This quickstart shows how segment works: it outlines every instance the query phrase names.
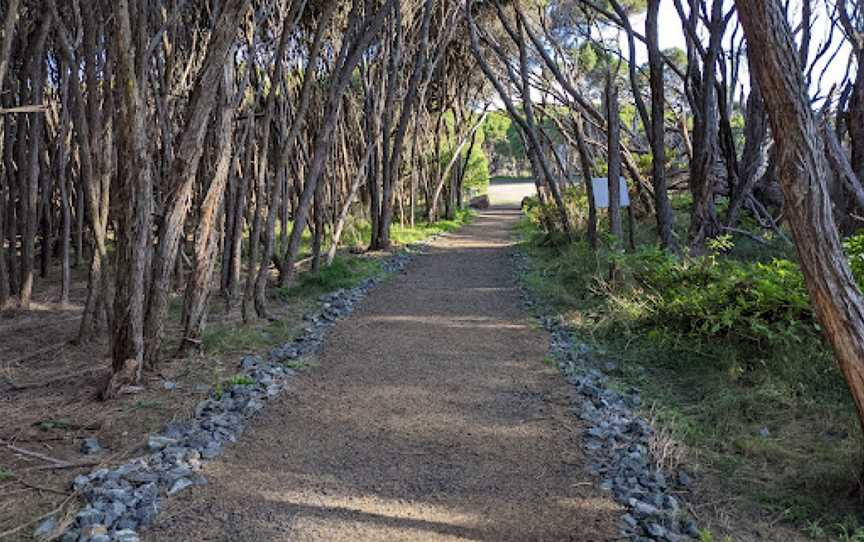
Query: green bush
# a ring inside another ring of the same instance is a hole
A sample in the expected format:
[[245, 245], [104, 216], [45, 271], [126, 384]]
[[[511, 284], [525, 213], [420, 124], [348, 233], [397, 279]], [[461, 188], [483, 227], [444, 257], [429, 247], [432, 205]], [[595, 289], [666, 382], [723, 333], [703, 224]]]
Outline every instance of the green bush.
[[644, 247], [635, 253], [616, 256], [619, 267], [630, 273], [635, 287], [644, 290], [644, 323], [673, 329], [687, 336], [706, 338], [718, 338], [732, 335], [757, 347], [792, 346], [816, 335], [818, 331], [800, 269], [795, 263], [784, 259], [775, 259], [769, 263], [742, 262], [729, 258], [719, 258], [713, 254], [696, 258], [680, 259], [654, 247]]
[[844, 247], [848, 256], [852, 272], [858, 284], [864, 284], [864, 233], [860, 233], [846, 239], [844, 243]]

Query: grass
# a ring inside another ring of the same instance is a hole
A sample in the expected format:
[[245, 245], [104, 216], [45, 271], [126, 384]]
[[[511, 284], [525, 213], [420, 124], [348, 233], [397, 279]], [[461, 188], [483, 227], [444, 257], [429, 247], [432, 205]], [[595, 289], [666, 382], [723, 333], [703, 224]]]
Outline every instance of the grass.
[[344, 288], [351, 288], [368, 278], [382, 275], [381, 262], [376, 259], [353, 256], [340, 256], [335, 259], [332, 265], [323, 267], [316, 273], [309, 272], [301, 274], [295, 284], [287, 287], [277, 289], [277, 295], [286, 300], [302, 298], [316, 298], [322, 294]]
[[246, 375], [236, 375], [230, 379], [225, 384], [230, 387], [233, 386], [245, 386], [254, 385], [255, 381], [250, 377]]
[[273, 345], [292, 340], [296, 337], [297, 331], [294, 325], [287, 319], [267, 322], [264, 326], [238, 325], [227, 326], [217, 325], [207, 328], [202, 335], [202, 343], [204, 352], [210, 355], [222, 355], [230, 353], [245, 353], [259, 351]]
[[[612, 376], [620, 386], [637, 386], [657, 423], [683, 442], [700, 472], [698, 477], [708, 479], [720, 494], [740, 496], [743, 507], [757, 517], [774, 517], [799, 530], [808, 525], [826, 525], [826, 536], [840, 536], [841, 531], [854, 535], [864, 522], [859, 501], [848, 497], [861, 465], [861, 438], [852, 402], [827, 348], [819, 339], [803, 339], [798, 347], [781, 350], [759, 349], [734, 338], [697, 340], [656, 326], [646, 327], [642, 319], [646, 308], [646, 292], [633, 285], [611, 285], [608, 280], [609, 259], [613, 252], [603, 247], [593, 254], [585, 242], [560, 245], [538, 231], [527, 218], [519, 225], [530, 264], [525, 283], [551, 308], [565, 316], [594, 348], [598, 365], [614, 358], [617, 367]], [[754, 259], [760, 251], [745, 241], [737, 241], [732, 258]], [[650, 225], [637, 228], [637, 240], [642, 243], [655, 243]], [[789, 248], [776, 243], [761, 253], [788, 254]]]
[[[392, 243], [397, 246], [403, 246], [416, 243], [435, 235], [456, 230], [473, 220], [474, 214], [471, 210], [459, 210], [453, 220], [442, 220], [435, 222], [417, 221], [413, 227], [407, 224], [403, 226], [397, 222], [392, 225], [390, 234]], [[346, 231], [345, 238], [354, 240], [354, 244], [363, 245], [369, 245], [371, 238], [371, 227], [368, 221], [354, 221]]]

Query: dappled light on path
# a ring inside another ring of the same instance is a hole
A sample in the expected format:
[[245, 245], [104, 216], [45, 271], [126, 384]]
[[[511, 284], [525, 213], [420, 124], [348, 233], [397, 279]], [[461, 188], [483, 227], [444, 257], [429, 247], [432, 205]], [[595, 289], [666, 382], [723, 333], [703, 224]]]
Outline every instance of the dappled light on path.
[[494, 208], [480, 214], [474, 224], [439, 239], [403, 273], [373, 292], [352, 316], [338, 324], [311, 368], [298, 378], [294, 388], [268, 409], [241, 442], [211, 466], [211, 483], [172, 508], [149, 536], [151, 540], [319, 540], [323, 541], [452, 540], [611, 540], [617, 536], [617, 507], [595, 488], [583, 465], [580, 422], [570, 412], [569, 388], [555, 369], [544, 363], [549, 338], [532, 324], [520, 306], [511, 271], [512, 228], [519, 214], [515, 209]]

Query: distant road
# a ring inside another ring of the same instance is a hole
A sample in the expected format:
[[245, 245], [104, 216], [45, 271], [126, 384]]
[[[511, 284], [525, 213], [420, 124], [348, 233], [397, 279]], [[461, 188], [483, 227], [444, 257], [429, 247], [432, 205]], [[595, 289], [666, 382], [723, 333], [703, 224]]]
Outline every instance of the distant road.
[[511, 207], [520, 205], [524, 197], [536, 195], [536, 189], [534, 183], [531, 179], [493, 178], [490, 180], [489, 191], [490, 203], [494, 206]]

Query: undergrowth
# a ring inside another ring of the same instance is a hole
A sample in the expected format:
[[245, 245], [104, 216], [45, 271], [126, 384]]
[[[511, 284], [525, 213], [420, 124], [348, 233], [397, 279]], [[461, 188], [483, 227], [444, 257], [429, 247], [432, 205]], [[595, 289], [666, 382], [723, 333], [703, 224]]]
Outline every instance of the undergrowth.
[[[768, 259], [749, 256], [759, 252], [747, 243], [724, 237], [709, 242], [709, 253], [701, 257], [681, 259], [656, 248], [650, 225], [637, 225], [638, 250], [630, 254], [606, 241], [595, 253], [586, 242], [564, 243], [540, 229], [542, 212], [529, 210], [520, 227], [530, 267], [525, 280], [538, 297], [569, 320], [597, 352], [598, 362], [615, 361], [613, 375], [621, 386], [638, 386], [656, 421], [683, 441], [701, 472], [722, 494], [735, 496], [757, 516], [776, 518], [802, 530], [807, 525], [826, 525], [825, 537], [842, 537], [840, 527], [852, 537], [862, 523], [859, 500], [848, 497], [861, 466], [861, 438], [852, 401], [812, 313], [801, 272], [789, 248], [773, 244]], [[854, 238], [846, 245], [859, 281], [864, 273], [864, 239]], [[611, 265], [617, 270], [611, 280]]]

